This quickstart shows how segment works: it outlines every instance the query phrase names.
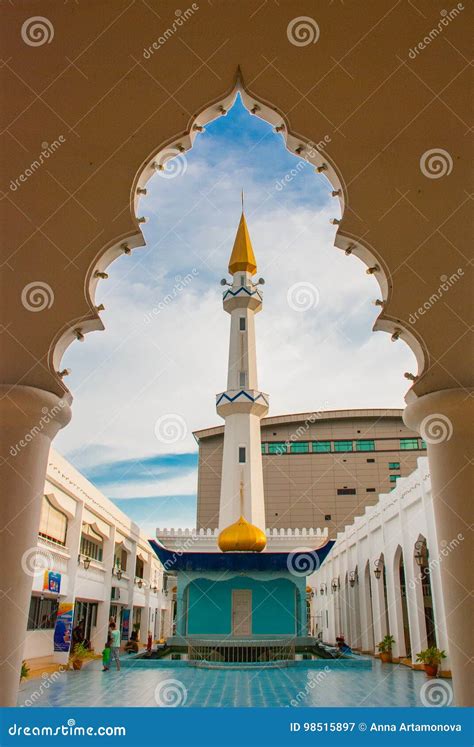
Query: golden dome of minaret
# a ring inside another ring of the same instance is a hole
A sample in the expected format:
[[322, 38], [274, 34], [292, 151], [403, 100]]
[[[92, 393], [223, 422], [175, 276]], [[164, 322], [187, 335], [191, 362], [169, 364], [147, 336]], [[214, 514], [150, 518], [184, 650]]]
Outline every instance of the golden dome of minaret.
[[255, 275], [257, 268], [256, 260], [250, 238], [249, 233], [242, 205], [242, 213], [228, 267], [230, 273], [234, 274], [239, 271], [245, 271]]
[[239, 551], [246, 551], [261, 552], [266, 547], [266, 535], [262, 530], [246, 521], [246, 519], [241, 515], [238, 521], [221, 531], [218, 537], [218, 545], [222, 552]]
[[[219, 548], [223, 552], [242, 551], [261, 552], [266, 547], [266, 535], [260, 528], [248, 522], [241, 513], [238, 521], [232, 524], [221, 531], [217, 540]], [[240, 488], [240, 494], [241, 512], [243, 512], [243, 481], [241, 481]]]

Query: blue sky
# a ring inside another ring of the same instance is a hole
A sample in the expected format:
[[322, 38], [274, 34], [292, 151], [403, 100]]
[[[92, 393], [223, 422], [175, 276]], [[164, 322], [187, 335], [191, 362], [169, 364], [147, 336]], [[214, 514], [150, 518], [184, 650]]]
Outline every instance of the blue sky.
[[[335, 229], [329, 218], [339, 217], [339, 205], [326, 178], [285, 150], [283, 139], [268, 124], [249, 114], [238, 100], [228, 114], [209, 124], [178, 164], [176, 177], [159, 171], [147, 184], [148, 193], [140, 202], [139, 213], [150, 218], [143, 228], [147, 246], [117, 260], [108, 269], [109, 279], [100, 283], [96, 302], [105, 304], [105, 331], [87, 335], [84, 344], [72, 344], [62, 362], [73, 371], [67, 382], [74, 396], [73, 421], [55, 440], [55, 447], [152, 536], [156, 526], [194, 527], [197, 477], [197, 446], [192, 431], [220, 423], [215, 410], [215, 394], [226, 387], [229, 321], [222, 309], [221, 277], [227, 276], [227, 266], [240, 214], [240, 191], [244, 187], [246, 216], [258, 264], [258, 274], [265, 278], [263, 311], [257, 318], [257, 342], [260, 388], [270, 394], [270, 414], [351, 407], [402, 407], [407, 384], [402, 372], [415, 369], [413, 355], [403, 343], [392, 344], [388, 335], [370, 331], [378, 312], [372, 301], [380, 294], [375, 279], [365, 274], [365, 265], [333, 247]], [[281, 186], [286, 175], [292, 177]]]

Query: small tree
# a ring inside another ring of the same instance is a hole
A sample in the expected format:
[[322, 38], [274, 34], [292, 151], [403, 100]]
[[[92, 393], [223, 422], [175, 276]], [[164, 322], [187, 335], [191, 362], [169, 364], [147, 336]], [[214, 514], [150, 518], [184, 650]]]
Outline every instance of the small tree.
[[22, 662], [20, 674], [20, 684], [23, 679], [24, 679], [28, 678], [30, 673], [30, 669], [26, 661], [24, 659]]

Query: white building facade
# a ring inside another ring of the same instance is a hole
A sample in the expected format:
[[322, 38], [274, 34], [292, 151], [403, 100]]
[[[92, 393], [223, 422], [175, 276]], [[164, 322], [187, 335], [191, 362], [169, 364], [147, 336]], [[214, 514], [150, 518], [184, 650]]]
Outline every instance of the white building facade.
[[388, 633], [396, 639], [391, 653], [395, 662], [400, 661], [417, 668], [416, 655], [421, 650], [434, 645], [446, 651], [448, 658], [443, 663], [443, 672], [449, 672], [449, 643], [446, 631], [446, 617], [441, 585], [440, 569], [445, 558], [466, 541], [462, 533], [452, 537], [436, 537], [430, 477], [427, 458], [421, 457], [416, 470], [408, 477], [399, 479], [396, 486], [390, 493], [380, 495], [378, 503], [370, 507], [338, 536], [335, 546], [323, 565], [309, 580], [311, 588], [311, 624], [313, 634], [332, 644], [341, 636], [353, 649], [364, 653], [377, 654], [377, 645]]
[[85, 637], [97, 653], [102, 651], [107, 635], [109, 621], [112, 616], [122, 631], [122, 640], [128, 639], [134, 629], [141, 643], [146, 645], [149, 634], [155, 642], [172, 634], [174, 603], [173, 583], [149, 547], [147, 539], [138, 526], [59, 454], [51, 449], [48, 465], [37, 546], [24, 555], [23, 564], [24, 571], [33, 577], [32, 595], [28, 613], [27, 632], [23, 658], [29, 660], [51, 656], [59, 661], [63, 655], [54, 655], [53, 636], [58, 602], [74, 603], [74, 625], [83, 620]]

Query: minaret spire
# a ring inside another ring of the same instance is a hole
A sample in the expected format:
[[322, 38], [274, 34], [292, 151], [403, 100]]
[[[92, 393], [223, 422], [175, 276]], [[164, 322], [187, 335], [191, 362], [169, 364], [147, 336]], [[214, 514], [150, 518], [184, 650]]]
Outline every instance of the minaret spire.
[[241, 190], [242, 213], [229, 263], [229, 271], [233, 276], [232, 286], [224, 292], [223, 307], [231, 316], [227, 390], [217, 396], [217, 412], [225, 419], [224, 442], [219, 519], [220, 534], [218, 540], [219, 546], [223, 551], [238, 550], [262, 551], [266, 543], [263, 480], [260, 429], [260, 420], [268, 411], [268, 396], [258, 390], [254, 317], [262, 308], [261, 285], [253, 282], [252, 278], [256, 273], [257, 265], [244, 213], [244, 194]]

